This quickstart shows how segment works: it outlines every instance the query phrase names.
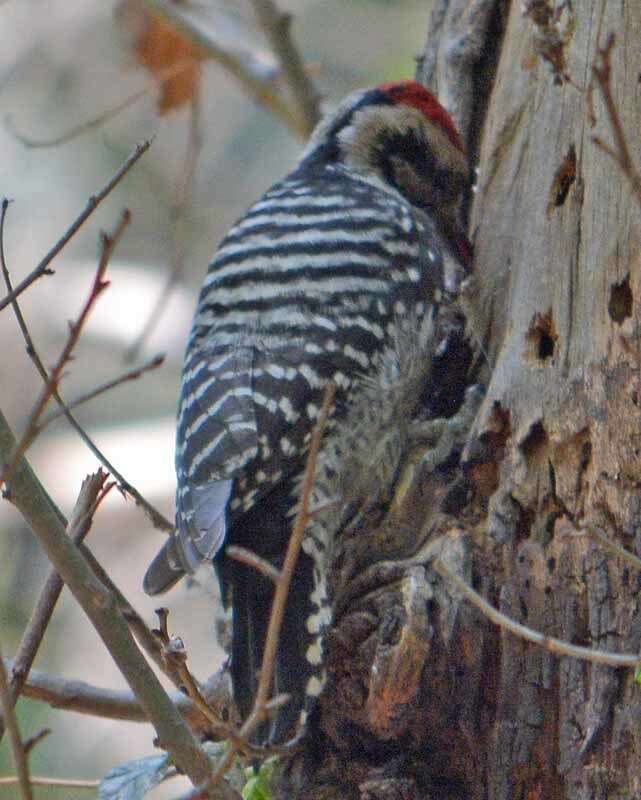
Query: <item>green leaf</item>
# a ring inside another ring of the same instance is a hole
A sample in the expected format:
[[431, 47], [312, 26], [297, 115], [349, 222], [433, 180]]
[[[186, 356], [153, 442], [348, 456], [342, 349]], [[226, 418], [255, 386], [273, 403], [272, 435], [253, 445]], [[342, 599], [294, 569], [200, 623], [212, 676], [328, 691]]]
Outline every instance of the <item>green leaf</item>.
[[635, 667], [634, 678], [635, 682], [640, 685], [641, 685], [641, 663], [640, 663]]
[[246, 783], [242, 790], [242, 796], [243, 800], [272, 800], [271, 792], [269, 787], [262, 776], [260, 774], [250, 778]]
[[141, 800], [145, 794], [164, 780], [173, 769], [168, 755], [164, 753], [124, 763], [113, 768], [104, 776], [98, 788], [98, 800]]
[[263, 762], [257, 775], [252, 768], [245, 771], [251, 775], [246, 782], [241, 792], [243, 800], [272, 800], [271, 780], [277, 760], [275, 757]]

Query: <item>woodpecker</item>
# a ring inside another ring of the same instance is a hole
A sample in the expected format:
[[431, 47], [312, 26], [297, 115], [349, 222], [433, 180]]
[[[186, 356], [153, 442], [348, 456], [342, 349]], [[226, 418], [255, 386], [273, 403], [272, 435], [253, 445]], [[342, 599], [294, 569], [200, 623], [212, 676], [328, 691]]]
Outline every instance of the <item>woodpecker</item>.
[[[353, 93], [317, 126], [296, 168], [265, 193], [228, 232], [209, 267], [199, 299], [184, 362], [176, 441], [176, 529], [147, 571], [143, 585], [148, 594], [159, 594], [206, 561], [215, 564], [224, 603], [232, 605], [232, 679], [235, 698], [243, 717], [251, 710], [274, 590], [270, 579], [224, 554], [227, 544], [239, 545], [280, 566], [288, 542], [307, 450], [328, 381], [337, 387], [333, 410], [319, 458], [314, 500], [332, 499], [334, 509], [309, 524], [289, 594], [275, 672], [274, 691], [291, 695], [269, 734], [273, 742], [291, 735], [302, 709], [305, 716], [322, 687], [322, 638], [330, 619], [325, 575], [332, 538], [346, 517], [346, 508], [367, 499], [377, 483], [391, 482], [400, 459], [407, 423], [422, 396], [428, 418], [451, 417], [463, 400], [448, 393], [448, 363], [459, 326], [454, 308], [458, 286], [470, 263], [470, 248], [457, 220], [457, 208], [470, 175], [463, 144], [449, 115], [430, 93], [415, 81], [401, 81]], [[362, 470], [363, 456], [353, 457], [375, 422], [380, 431], [366, 447], [372, 468]]]

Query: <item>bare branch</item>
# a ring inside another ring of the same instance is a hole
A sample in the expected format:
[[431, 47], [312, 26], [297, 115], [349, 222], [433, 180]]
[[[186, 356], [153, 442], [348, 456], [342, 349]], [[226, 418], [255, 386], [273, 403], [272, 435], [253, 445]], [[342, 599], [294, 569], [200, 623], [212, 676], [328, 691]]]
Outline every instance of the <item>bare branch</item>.
[[85, 208], [59, 240], [44, 257], [31, 273], [0, 301], [0, 311], [8, 305], [34, 282], [46, 274], [52, 274], [49, 265], [101, 203], [113, 190], [149, 148], [152, 140], [145, 140], [137, 145], [133, 152], [104, 187], [97, 193], [90, 197]]
[[[53, 396], [64, 413], [68, 421], [92, 453], [111, 475], [118, 481], [121, 491], [133, 497], [135, 501], [145, 512], [156, 528], [170, 532], [174, 528], [169, 521], [137, 491], [111, 463], [98, 448], [67, 408], [59, 392], [54, 388]], [[17, 299], [15, 297], [11, 303], [25, 342], [27, 352], [44, 382], [48, 383], [49, 375], [36, 349]], [[5, 197], [2, 203], [2, 207], [0, 215], [0, 261], [8, 293], [12, 294], [12, 287], [4, 251], [4, 224], [9, 202]]]
[[23, 435], [11, 460], [0, 474], [0, 485], [7, 480], [16, 464], [37, 436], [39, 419], [52, 395], [57, 389], [63, 370], [71, 358], [84, 326], [95, 303], [102, 292], [108, 287], [109, 283], [104, 277], [111, 255], [129, 223], [131, 218], [129, 210], [124, 210], [112, 236], [101, 233], [102, 245], [100, 259], [89, 295], [76, 321], [70, 325], [69, 335], [60, 355], [48, 378], [30, 415]]
[[272, 0], [251, 0], [260, 25], [277, 56], [282, 70], [284, 80], [291, 95], [298, 120], [298, 128], [303, 137], [307, 138], [314, 128], [320, 118], [320, 102], [318, 93], [306, 70], [300, 54], [291, 37], [291, 15], [280, 11]]
[[174, 190], [174, 202], [172, 210], [172, 226], [170, 271], [165, 284], [139, 335], [128, 349], [125, 356], [126, 360], [133, 361], [139, 356], [140, 351], [158, 323], [174, 290], [184, 273], [185, 247], [185, 215], [187, 206], [192, 196], [199, 156], [202, 148], [201, 107], [199, 92], [197, 90], [190, 104], [190, 116], [187, 146], [181, 174]]
[[0, 652], [0, 701], [7, 729], [9, 734], [12, 752], [20, 789], [21, 800], [32, 800], [33, 795], [30, 782], [26, 750], [22, 742], [15, 714], [12, 694], [4, 664]]
[[[37, 670], [32, 670], [26, 681], [22, 692], [23, 696], [45, 703], [54, 708], [103, 718], [145, 723], [150, 721], [133, 693], [127, 690], [114, 690], [97, 687], [83, 681], [59, 678]], [[193, 730], [212, 733], [212, 727], [194, 702], [181, 691], [175, 691], [170, 696], [177, 709]], [[230, 703], [231, 699], [221, 686], [220, 672], [216, 672], [199, 687], [204, 702], [211, 708], [225, 707]], [[16, 662], [5, 657], [4, 662], [6, 670], [14, 672]]]
[[[614, 147], [610, 147], [597, 136], [592, 137], [593, 143], [614, 160], [628, 180], [638, 203], [641, 204], [641, 175], [630, 154], [626, 136], [611, 89], [611, 67], [610, 62], [611, 54], [615, 44], [615, 35], [611, 32], [607, 37], [604, 46], [598, 48], [596, 61], [592, 66], [592, 79], [596, 82], [601, 94], [610, 126], [614, 139]], [[593, 108], [591, 99], [593, 87], [591, 83], [589, 90], [588, 100], [589, 108]]]
[[[10, 686], [13, 705], [18, 698], [27, 679], [64, 584], [57, 572], [53, 567], [48, 575], [43, 588], [23, 635], [12, 666]], [[67, 534], [74, 543], [80, 543], [86, 536], [90, 530], [94, 514], [99, 504], [113, 484], [105, 487], [107, 474], [99, 470], [95, 474], [87, 477], [83, 483], [78, 498], [67, 527]]]
[[[51, 561], [91, 621], [157, 731], [160, 745], [170, 753], [178, 765], [196, 785], [205, 780], [210, 772], [207, 756], [183, 721], [155, 675], [138, 649], [114, 598], [97, 579], [79, 549], [67, 537], [60, 513], [39, 482], [26, 460], [21, 458], [11, 476], [8, 496], [24, 517]], [[6, 464], [16, 449], [15, 439], [4, 417], [0, 411], [0, 464]]]
[[53, 732], [49, 728], [43, 728], [24, 742], [24, 746], [26, 754], [29, 755], [34, 748], [42, 741]]
[[113, 107], [102, 113], [71, 128], [58, 136], [47, 139], [40, 139], [32, 137], [18, 130], [13, 119], [10, 115], [5, 115], [4, 122], [9, 133], [24, 146], [31, 149], [36, 149], [56, 147], [70, 142], [88, 132], [102, 126], [152, 91], [153, 83], [147, 87], [132, 94]]
[[145, 0], [145, 5], [160, 15], [178, 30], [184, 33], [212, 59], [224, 67], [230, 74], [236, 78], [251, 97], [281, 120], [291, 131], [301, 137], [305, 137], [305, 132], [300, 126], [298, 115], [283, 99], [274, 85], [272, 74], [264, 68], [257, 69], [258, 61], [252, 60], [247, 50], [243, 53], [229, 49], [209, 34], [183, 4], [172, 3], [167, 0]]
[[82, 545], [80, 549], [92, 571], [105, 588], [110, 592], [121, 614], [140, 645], [163, 673], [178, 687], [180, 686], [179, 678], [172, 670], [167, 668], [167, 664], [163, 656], [162, 648], [157, 639], [141, 617], [125, 597], [87, 547]]
[[186, 661], [178, 668], [183, 684], [192, 703], [209, 722], [214, 733], [230, 741], [237, 751], [242, 753], [246, 756], [263, 757], [266, 753], [260, 748], [253, 747], [250, 743], [239, 735], [234, 726], [223, 721], [216, 710], [212, 708], [203, 695], [199, 684], [188, 669]]
[[163, 80], [176, 76], [193, 64], [192, 59], [185, 59], [165, 69], [158, 70], [155, 80], [149, 80], [146, 86], [128, 96], [114, 106], [99, 114], [76, 125], [55, 137], [47, 139], [38, 139], [30, 136], [18, 130], [11, 116], [5, 116], [5, 125], [11, 135], [26, 147], [33, 149], [56, 147], [70, 142], [91, 131], [101, 127], [141, 99], [151, 93], [157, 88], [158, 80]]
[[247, 80], [270, 86], [278, 78], [276, 66], [269, 54], [254, 45], [244, 42], [241, 30], [233, 17], [219, 10], [208, 20], [202, 16], [198, 17], [197, 4], [182, 3], [177, 9], [176, 4], [163, 1], [144, 0], [144, 4], [148, 9], [162, 17], [177, 30], [189, 38], [202, 52], [206, 57], [221, 64], [242, 81]]
[[[61, 779], [52, 777], [34, 776], [29, 779], [32, 785], [59, 787], [68, 788], [81, 788], [94, 789], [99, 786], [100, 782], [99, 780]], [[0, 786], [5, 785], [13, 785], [19, 782], [18, 776], [7, 776], [5, 777], [0, 777]]]
[[218, 737], [226, 739], [230, 742], [235, 751], [241, 753], [245, 756], [265, 757], [273, 752], [271, 749], [255, 747], [240, 735], [235, 726], [235, 719], [230, 723], [224, 720], [219, 710], [211, 706], [209, 700], [205, 697], [200, 685], [191, 673], [187, 665], [187, 651], [181, 638], [170, 636], [167, 625], [169, 611], [165, 608], [156, 609], [159, 620], [159, 629], [154, 631], [162, 644], [164, 656], [171, 668], [179, 677], [181, 687], [185, 690], [194, 705], [210, 723], [211, 731]]
[[279, 570], [266, 560], [250, 550], [239, 546], [228, 546], [225, 550], [225, 556], [231, 558], [249, 566], [267, 577], [275, 583], [279, 580], [281, 574]]
[[39, 435], [45, 427], [55, 420], [65, 415], [66, 411], [73, 409], [94, 399], [102, 394], [130, 381], [136, 380], [146, 373], [158, 368], [164, 363], [165, 355], [158, 355], [136, 369], [130, 370], [84, 394], [67, 404], [65, 409], [62, 408], [54, 412], [40, 422], [36, 427], [36, 435]]
[[163, 664], [162, 669], [170, 678], [178, 688], [183, 688], [183, 683], [178, 668], [179, 659], [185, 659], [184, 647], [180, 638], [176, 637], [173, 638], [168, 635], [167, 623], [169, 612], [168, 608], [164, 607], [160, 607], [154, 610], [159, 620], [159, 628], [151, 629], [151, 633], [155, 640], [159, 648], [160, 656]]
[[441, 560], [437, 559], [433, 565], [434, 569], [451, 583], [493, 623], [521, 638], [558, 655], [567, 656], [594, 663], [602, 664], [617, 668], [636, 668], [639, 664], [641, 657], [637, 654], [620, 654], [574, 645], [538, 632], [511, 619], [496, 609], [446, 566]]

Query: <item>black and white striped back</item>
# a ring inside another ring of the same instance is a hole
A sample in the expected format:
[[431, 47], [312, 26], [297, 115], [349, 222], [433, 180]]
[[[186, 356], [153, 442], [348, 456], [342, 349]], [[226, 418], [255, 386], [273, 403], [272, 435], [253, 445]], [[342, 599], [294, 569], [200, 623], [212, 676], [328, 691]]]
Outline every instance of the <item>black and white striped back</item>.
[[[231, 601], [235, 616], [233, 674], [242, 713], [247, 713], [255, 681], [264, 630], [253, 636], [247, 631], [267, 624], [271, 591], [254, 572], [219, 555], [222, 542], [241, 544], [277, 562], [287, 543], [294, 492], [327, 381], [337, 385], [335, 416], [345, 412], [354, 383], [371, 371], [393, 339], [399, 317], [421, 318], [432, 311], [441, 281], [442, 259], [434, 231], [397, 192], [337, 164], [320, 164], [308, 169], [304, 164], [266, 193], [227, 234], [210, 266], [199, 301], [184, 368], [177, 437], [177, 521], [188, 548], [217, 517], [221, 523], [200, 548], [200, 555], [215, 556], [224, 594]], [[320, 610], [310, 605], [319, 572], [310, 556], [302, 554], [287, 613], [310, 617]], [[298, 694], [316, 665], [305, 664], [306, 642], [298, 642], [298, 653], [280, 665], [280, 690]], [[284, 726], [301, 710], [298, 700]]]
[[[303, 167], [270, 189], [229, 232], [211, 265], [201, 293], [185, 364], [178, 432], [179, 481], [192, 485], [242, 474], [232, 492], [230, 522], [300, 463], [306, 439], [318, 413], [323, 387], [330, 378], [344, 397], [355, 376], [368, 371], [373, 356], [383, 348], [393, 329], [395, 316], [430, 307], [440, 276], [440, 256], [434, 244], [422, 253], [422, 231], [411, 206], [395, 193], [333, 164], [306, 171]], [[194, 418], [203, 422], [194, 430]]]
[[[319, 457], [314, 501], [338, 495], [336, 513], [317, 515], [308, 529], [290, 589], [276, 665], [273, 692], [290, 694], [291, 702], [279, 711], [268, 735], [277, 743], [293, 732], [294, 722], [308, 713], [322, 687], [324, 633], [331, 617], [326, 590], [328, 558], [346, 515], [382, 482], [393, 481], [405, 444], [395, 431], [405, 431], [425, 391], [431, 394], [426, 413], [439, 415], [448, 386], [432, 386], [432, 377], [447, 384], [440, 348], [460, 269], [471, 253], [458, 223], [457, 208], [469, 171], [462, 142], [449, 115], [429, 92], [413, 81], [400, 81], [353, 93], [317, 126], [297, 168], [256, 202], [227, 234], [207, 272], [185, 357], [177, 431], [177, 528], [147, 570], [144, 586], [150, 594], [160, 593], [204, 562], [214, 562], [226, 601], [233, 609], [232, 678], [239, 711], [246, 718], [254, 699], [274, 589], [268, 577], [226, 556], [226, 544], [247, 547], [279, 567], [285, 552], [310, 437], [319, 414], [325, 386], [332, 381], [338, 390]], [[357, 440], [369, 438], [372, 444], [359, 449]]]

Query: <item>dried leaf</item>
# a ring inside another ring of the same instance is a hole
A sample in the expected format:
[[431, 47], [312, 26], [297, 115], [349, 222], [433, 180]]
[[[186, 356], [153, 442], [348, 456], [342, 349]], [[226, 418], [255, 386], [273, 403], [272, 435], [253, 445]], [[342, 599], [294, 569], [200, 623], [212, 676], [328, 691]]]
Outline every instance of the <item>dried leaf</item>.
[[149, 71], [158, 83], [160, 90], [158, 105], [158, 111], [161, 116], [192, 101], [199, 90], [201, 75], [201, 62], [206, 55], [189, 38], [175, 29], [160, 16], [147, 10], [139, 0], [124, 0], [117, 12], [121, 24], [131, 41], [131, 48], [136, 62]]

